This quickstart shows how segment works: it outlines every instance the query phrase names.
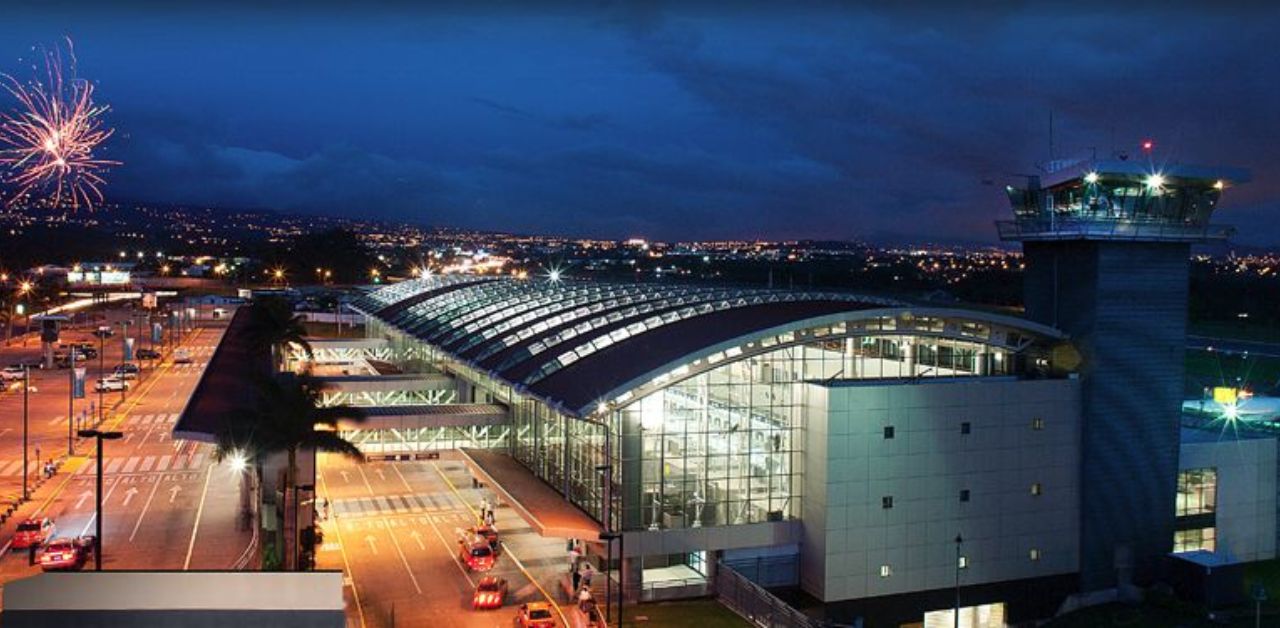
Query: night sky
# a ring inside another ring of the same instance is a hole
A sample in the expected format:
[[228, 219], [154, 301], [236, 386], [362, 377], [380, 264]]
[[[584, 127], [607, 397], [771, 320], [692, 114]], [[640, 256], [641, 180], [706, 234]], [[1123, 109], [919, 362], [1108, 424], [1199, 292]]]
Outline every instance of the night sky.
[[1225, 163], [1251, 169], [1254, 181], [1230, 191], [1218, 219], [1242, 228], [1236, 242], [1280, 245], [1280, 53], [1280, 13], [1249, 9], [1158, 9], [1159, 4], [1118, 13], [1084, 4], [1070, 12], [1005, 9], [963, 13], [933, 5], [898, 13], [809, 4], [804, 9], [636, 8], [643, 5], [586, 4], [536, 13], [515, 9], [336, 8], [302, 4], [291, 10], [232, 5], [190, 12], [143, 6], [109, 11], [71, 6], [9, 7], [0, 23], [0, 69], [21, 75], [31, 46], [74, 37], [81, 76], [95, 80], [117, 132], [105, 154], [127, 163], [110, 174], [108, 198], [405, 219], [430, 224], [525, 232], [670, 239], [724, 237], [994, 240], [992, 221], [1008, 213], [1001, 186], [1049, 159], [1049, 116], [1054, 115], [1057, 157], [1137, 150], [1140, 139], [1155, 138], [1157, 162]]

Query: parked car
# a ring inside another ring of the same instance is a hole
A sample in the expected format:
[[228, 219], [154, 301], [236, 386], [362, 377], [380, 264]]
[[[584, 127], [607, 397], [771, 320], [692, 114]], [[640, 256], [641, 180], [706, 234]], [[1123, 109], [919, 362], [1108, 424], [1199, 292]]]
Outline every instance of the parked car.
[[190, 350], [185, 348], [179, 348], [174, 350], [173, 357], [173, 364], [188, 364], [192, 362]]
[[521, 606], [516, 619], [516, 625], [522, 628], [556, 628], [558, 624], [549, 604], [544, 602], [531, 602]]
[[109, 327], [105, 326], [102, 326], [92, 332], [95, 337], [104, 338], [109, 338], [114, 336], [115, 332]]
[[155, 360], [160, 358], [160, 353], [152, 349], [143, 348], [136, 351], [136, 357], [139, 359]]
[[137, 379], [140, 372], [138, 365], [131, 363], [125, 363], [123, 364], [116, 365], [113, 371], [113, 376], [128, 380]]
[[56, 528], [53, 520], [47, 517], [31, 518], [19, 523], [11, 544], [12, 549], [27, 549], [33, 546], [39, 547], [53, 537]]
[[0, 372], [0, 381], [22, 381], [25, 376], [25, 371], [23, 367], [19, 365], [12, 365], [4, 367]]
[[73, 539], [67, 538], [54, 539], [46, 544], [40, 558], [40, 564], [43, 571], [66, 570], [80, 570], [85, 564], [95, 545], [95, 538], [91, 536], [84, 536]]
[[95, 387], [95, 391], [100, 392], [107, 392], [128, 390], [131, 386], [125, 379], [113, 375], [97, 380]]
[[477, 583], [473, 599], [473, 609], [494, 609], [503, 606], [508, 589], [508, 585], [505, 579], [493, 576], [485, 576]]

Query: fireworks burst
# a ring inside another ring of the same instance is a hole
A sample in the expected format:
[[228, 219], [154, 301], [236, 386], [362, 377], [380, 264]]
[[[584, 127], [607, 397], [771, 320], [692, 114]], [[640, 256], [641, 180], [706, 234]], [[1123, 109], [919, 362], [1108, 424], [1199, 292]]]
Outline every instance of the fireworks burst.
[[37, 50], [37, 61], [33, 66], [33, 79], [24, 83], [7, 74], [0, 74], [0, 82], [17, 101], [17, 109], [0, 114], [0, 167], [7, 171], [4, 178], [16, 190], [7, 198], [10, 204], [30, 192], [43, 193], [57, 206], [66, 201], [73, 207], [85, 206], [90, 209], [103, 200], [101, 187], [105, 182], [101, 175], [111, 166], [120, 165], [118, 161], [95, 158], [94, 151], [115, 131], [103, 125], [103, 115], [110, 108], [93, 102], [94, 84], [76, 76], [76, 60], [72, 43], [68, 37], [65, 55], [61, 48]]

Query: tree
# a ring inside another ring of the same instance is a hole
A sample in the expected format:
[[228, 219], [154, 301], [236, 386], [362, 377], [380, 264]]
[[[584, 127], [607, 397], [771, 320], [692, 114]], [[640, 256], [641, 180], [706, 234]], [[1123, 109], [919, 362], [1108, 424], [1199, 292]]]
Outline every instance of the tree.
[[305, 317], [294, 313], [292, 306], [286, 299], [279, 297], [265, 297], [256, 299], [249, 309], [249, 320], [245, 332], [252, 343], [271, 347], [274, 367], [279, 370], [287, 368], [289, 350], [295, 346], [301, 348], [309, 357], [313, 351], [307, 337]]
[[[260, 464], [268, 455], [287, 453], [287, 464], [283, 489], [285, 514], [292, 500], [295, 521], [297, 516], [297, 455], [300, 450], [337, 453], [362, 462], [363, 454], [356, 445], [344, 439], [337, 430], [339, 421], [361, 423], [366, 416], [362, 409], [346, 405], [321, 406], [323, 383], [309, 374], [284, 372], [262, 380], [258, 384], [256, 402], [243, 410], [229, 415], [217, 436], [216, 459], [236, 458], [253, 461], [254, 472], [261, 487]], [[298, 527], [295, 522], [293, 535], [294, 556], [298, 555]], [[286, 567], [296, 562], [288, 561]]]

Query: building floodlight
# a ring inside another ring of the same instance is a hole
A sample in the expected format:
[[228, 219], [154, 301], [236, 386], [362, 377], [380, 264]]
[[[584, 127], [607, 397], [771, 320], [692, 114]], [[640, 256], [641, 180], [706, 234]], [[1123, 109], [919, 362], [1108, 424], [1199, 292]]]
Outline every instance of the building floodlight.
[[231, 470], [238, 473], [245, 471], [248, 466], [248, 461], [246, 455], [241, 450], [235, 450], [230, 454], [229, 461]]
[[1213, 185], [1214, 189], [1219, 190], [1223, 190], [1225, 186], [1225, 182], [1222, 180], [1218, 180]]
[[1157, 189], [1161, 188], [1165, 185], [1166, 181], [1165, 177], [1158, 173], [1153, 173], [1146, 178], [1144, 184], [1151, 189]]
[[1099, 179], [1099, 174], [1096, 172], [1088, 172], [1084, 177], [1084, 182], [1091, 185], [1098, 183]]

